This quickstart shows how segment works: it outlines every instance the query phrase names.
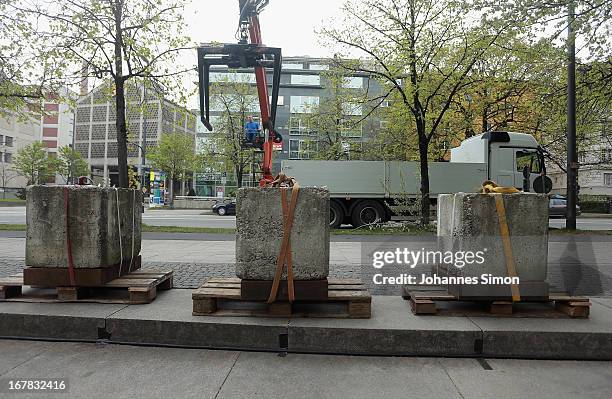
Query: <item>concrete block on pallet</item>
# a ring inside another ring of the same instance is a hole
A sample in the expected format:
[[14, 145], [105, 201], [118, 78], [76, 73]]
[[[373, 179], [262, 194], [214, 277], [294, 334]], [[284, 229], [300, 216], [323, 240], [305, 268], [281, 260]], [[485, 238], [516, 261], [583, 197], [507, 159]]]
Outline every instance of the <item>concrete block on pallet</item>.
[[[481, 276], [486, 273], [496, 277], [508, 277], [507, 266], [495, 198], [497, 194], [457, 193], [438, 196], [438, 239], [441, 251], [473, 251], [484, 251], [484, 262], [471, 264], [460, 267], [445, 265], [438, 269], [442, 275], [479, 277], [481, 283], [470, 285], [450, 285], [448, 290], [460, 296], [509, 296], [509, 285], [482, 284]], [[548, 286], [545, 282], [547, 271], [548, 237], [548, 198], [545, 194], [525, 193], [502, 194], [509, 232], [512, 251], [518, 277], [528, 290], [524, 296], [537, 297], [548, 295]]]
[[75, 268], [98, 268], [111, 266], [119, 263], [122, 257], [127, 259], [140, 253], [141, 245], [142, 194], [139, 190], [107, 188], [88, 186], [29, 186], [27, 190], [26, 213], [27, 226], [26, 239], [26, 265], [30, 267], [68, 267], [66, 244], [67, 237], [64, 189], [68, 189], [68, 229], [70, 233], [73, 263]]
[[[240, 188], [237, 194], [236, 223], [236, 275], [242, 279], [261, 280], [273, 280], [283, 235], [283, 219], [280, 188]], [[291, 235], [292, 263], [295, 280], [313, 280], [327, 278], [329, 271], [329, 193], [327, 189], [312, 187], [302, 187], [299, 191]], [[288, 203], [291, 195], [290, 189], [287, 194]], [[286, 268], [282, 278], [286, 278]]]

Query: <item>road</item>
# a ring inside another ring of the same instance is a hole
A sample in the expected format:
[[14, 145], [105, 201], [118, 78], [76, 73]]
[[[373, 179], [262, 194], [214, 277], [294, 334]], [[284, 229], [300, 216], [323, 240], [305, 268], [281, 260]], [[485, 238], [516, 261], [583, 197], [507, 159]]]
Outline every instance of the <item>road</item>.
[[[150, 210], [146, 208], [143, 217], [143, 223], [150, 225], [161, 226], [201, 227], [220, 228], [235, 228], [235, 216], [220, 216], [213, 214], [208, 210]], [[25, 211], [25, 207], [0, 207], [0, 224], [26, 224]]]
[[[253, 398], [463, 398], [608, 398], [612, 387], [612, 362], [452, 358], [380, 357], [266, 353], [216, 350], [147, 347], [106, 344], [0, 340], [0, 397], [40, 398], [44, 397], [81, 398]], [[8, 387], [12, 379], [67, 379], [67, 392], [50, 395], [46, 392], [9, 394]]]
[[[220, 216], [211, 213], [207, 210], [152, 210], [146, 209], [143, 218], [143, 222], [148, 225], [163, 226], [198, 227], [223, 228], [235, 228], [235, 216]], [[25, 207], [0, 207], [0, 224], [25, 224]], [[612, 230], [612, 214], [609, 218], [579, 218], [577, 221], [578, 228], [584, 230]], [[565, 219], [550, 219], [550, 226], [557, 228], [565, 227]]]

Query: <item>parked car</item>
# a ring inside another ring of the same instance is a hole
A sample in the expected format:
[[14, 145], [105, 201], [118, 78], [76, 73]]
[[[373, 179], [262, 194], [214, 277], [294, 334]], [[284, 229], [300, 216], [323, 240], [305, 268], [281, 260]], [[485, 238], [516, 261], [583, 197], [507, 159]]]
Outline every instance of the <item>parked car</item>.
[[[558, 217], [565, 218], [567, 215], [567, 202], [566, 198], [561, 196], [555, 195], [550, 198], [549, 203], [549, 218]], [[576, 216], [580, 215], [581, 213], [580, 207], [576, 204]]]
[[215, 203], [212, 208], [212, 211], [217, 214], [221, 216], [230, 215], [235, 215], [236, 213], [236, 202], [237, 201], [233, 200], [231, 201], [226, 203], [220, 202]]

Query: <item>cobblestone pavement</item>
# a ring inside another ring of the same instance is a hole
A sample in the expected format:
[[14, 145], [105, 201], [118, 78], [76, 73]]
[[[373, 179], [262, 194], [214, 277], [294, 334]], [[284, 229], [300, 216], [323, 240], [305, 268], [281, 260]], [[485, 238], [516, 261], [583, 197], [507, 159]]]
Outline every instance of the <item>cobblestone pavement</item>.
[[[607, 238], [600, 238], [593, 240], [578, 238], [562, 241], [550, 242], [548, 258], [549, 263], [547, 280], [554, 291], [568, 292], [575, 295], [612, 296], [612, 242]], [[234, 241], [147, 240], [143, 240], [143, 267], [154, 269], [172, 269], [175, 273], [175, 287], [180, 288], [197, 288], [209, 277], [234, 277]], [[330, 249], [330, 277], [357, 278], [362, 277], [362, 256], [373, 248], [370, 243], [348, 242], [332, 242]], [[25, 238], [0, 238], [0, 277], [20, 272], [24, 266]], [[372, 273], [367, 273], [363, 278], [373, 294], [387, 294], [396, 295], [400, 293], [400, 288], [396, 286], [384, 289], [369, 282]], [[398, 275], [407, 271], [396, 268], [392, 270], [386, 270], [384, 274], [388, 276]], [[400, 244], [420, 248], [422, 243], [417, 242]]]
[[[553, 291], [569, 292], [575, 295], [612, 296], [612, 264], [600, 265], [599, 268], [589, 266], [572, 264], [564, 264], [560, 265], [549, 265], [548, 275], [547, 279], [551, 286]], [[174, 271], [174, 284], [176, 288], [197, 288], [210, 277], [234, 277], [234, 265], [230, 263], [193, 263], [171, 262], [144, 262], [143, 267], [147, 269], [166, 270], [170, 269]], [[330, 276], [341, 278], [362, 278], [361, 266], [352, 264], [330, 264]], [[0, 277], [20, 272], [25, 265], [23, 259], [13, 259], [9, 260], [0, 260]], [[400, 287], [386, 288], [375, 285], [369, 281], [364, 281], [374, 295], [400, 295]], [[395, 275], [388, 271], [385, 275]], [[397, 275], [403, 271], [398, 270]]]

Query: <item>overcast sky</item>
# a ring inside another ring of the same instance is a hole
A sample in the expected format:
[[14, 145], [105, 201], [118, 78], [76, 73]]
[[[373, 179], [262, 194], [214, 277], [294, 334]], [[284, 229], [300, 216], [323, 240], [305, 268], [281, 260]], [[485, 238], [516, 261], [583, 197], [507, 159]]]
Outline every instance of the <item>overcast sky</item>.
[[[345, 0], [272, 0], [260, 15], [264, 45], [276, 47], [281, 47], [285, 56], [329, 56], [333, 55], [332, 50], [318, 46], [315, 30], [323, 26], [323, 21], [329, 20], [339, 14], [340, 8]], [[235, 36], [238, 23], [239, 11], [238, 0], [193, 0], [185, 12], [185, 18], [189, 26], [187, 33], [197, 42], [209, 42], [214, 41], [231, 43], [236, 42]]]

